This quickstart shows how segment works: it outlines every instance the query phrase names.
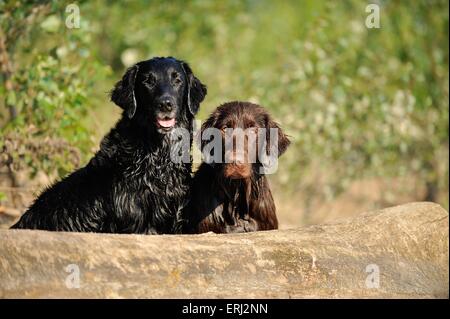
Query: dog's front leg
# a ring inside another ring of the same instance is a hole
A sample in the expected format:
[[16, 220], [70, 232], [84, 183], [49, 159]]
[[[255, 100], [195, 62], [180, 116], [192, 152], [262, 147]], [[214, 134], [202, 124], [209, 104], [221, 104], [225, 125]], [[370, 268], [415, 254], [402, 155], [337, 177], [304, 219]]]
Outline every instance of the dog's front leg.
[[242, 219], [238, 219], [235, 225], [227, 225], [226, 228], [226, 233], [240, 233], [257, 231], [259, 229], [255, 220], [250, 218], [251, 219], [246, 220]]
[[157, 235], [158, 233], [155, 228], [151, 227], [144, 233], [147, 235]]

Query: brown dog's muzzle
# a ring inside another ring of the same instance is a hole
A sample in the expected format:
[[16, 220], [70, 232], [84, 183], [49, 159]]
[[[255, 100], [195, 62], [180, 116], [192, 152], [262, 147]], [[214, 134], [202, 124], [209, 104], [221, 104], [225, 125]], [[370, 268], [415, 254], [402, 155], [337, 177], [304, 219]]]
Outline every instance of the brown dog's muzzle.
[[226, 148], [224, 154], [225, 163], [224, 166], [224, 175], [226, 178], [237, 179], [243, 179], [251, 177], [252, 171], [252, 165], [255, 161], [252, 151], [254, 150], [254, 141], [250, 142], [247, 136], [245, 135], [242, 143], [237, 143], [235, 134], [233, 136], [232, 143], [225, 141], [224, 144]]
[[251, 174], [252, 169], [251, 164], [247, 163], [248, 164], [242, 164], [231, 163], [227, 164], [224, 164], [224, 171], [223, 173], [226, 178], [235, 179], [243, 179], [248, 178], [252, 175]]

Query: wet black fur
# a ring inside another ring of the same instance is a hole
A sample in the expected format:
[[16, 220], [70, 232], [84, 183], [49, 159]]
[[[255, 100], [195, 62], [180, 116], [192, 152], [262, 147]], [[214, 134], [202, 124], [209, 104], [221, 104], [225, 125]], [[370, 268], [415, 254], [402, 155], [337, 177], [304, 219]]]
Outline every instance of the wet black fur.
[[63, 231], [154, 234], [161, 233], [173, 233], [176, 216], [185, 205], [191, 180], [191, 163], [173, 163], [170, 158], [171, 143], [180, 143], [171, 141], [170, 134], [160, 134], [149, 109], [154, 109], [155, 100], [148, 101], [148, 96], [139, 96], [143, 92], [134, 87], [142, 78], [141, 72], [153, 63], [162, 70], [168, 66], [183, 71], [183, 82], [179, 94], [184, 95], [173, 99], [181, 98], [176, 127], [185, 127], [192, 133], [192, 120], [206, 94], [206, 88], [193, 74], [187, 63], [171, 58], [155, 58], [137, 64], [128, 70], [112, 91], [111, 100], [124, 109], [122, 117], [113, 129], [104, 137], [99, 150], [86, 166], [74, 172], [44, 191], [12, 228], [21, 228]]

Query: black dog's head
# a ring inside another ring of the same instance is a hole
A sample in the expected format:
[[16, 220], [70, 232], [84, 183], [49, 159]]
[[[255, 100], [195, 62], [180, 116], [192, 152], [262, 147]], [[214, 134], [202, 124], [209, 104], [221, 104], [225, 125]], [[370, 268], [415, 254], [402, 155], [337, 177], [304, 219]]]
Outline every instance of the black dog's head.
[[123, 109], [126, 116], [130, 119], [145, 127], [152, 127], [162, 134], [168, 133], [175, 127], [185, 127], [197, 112], [200, 104], [207, 93], [207, 89], [193, 73], [188, 64], [184, 62], [171, 57], [163, 58], [159, 57], [140, 62], [128, 69], [121, 80], [116, 84], [111, 94], [111, 100]]

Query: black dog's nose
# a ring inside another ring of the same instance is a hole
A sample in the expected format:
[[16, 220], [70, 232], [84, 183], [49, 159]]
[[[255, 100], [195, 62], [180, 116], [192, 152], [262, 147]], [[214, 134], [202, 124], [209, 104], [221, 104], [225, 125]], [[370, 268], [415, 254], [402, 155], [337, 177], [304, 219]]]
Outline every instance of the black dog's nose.
[[160, 110], [165, 111], [172, 111], [173, 106], [173, 102], [168, 98], [163, 98], [159, 103], [158, 105], [160, 109]]

